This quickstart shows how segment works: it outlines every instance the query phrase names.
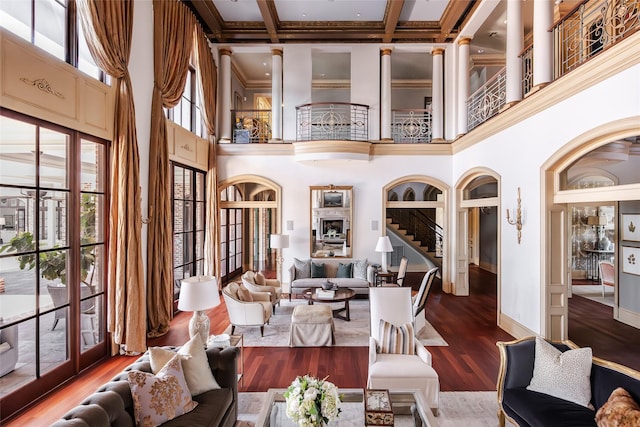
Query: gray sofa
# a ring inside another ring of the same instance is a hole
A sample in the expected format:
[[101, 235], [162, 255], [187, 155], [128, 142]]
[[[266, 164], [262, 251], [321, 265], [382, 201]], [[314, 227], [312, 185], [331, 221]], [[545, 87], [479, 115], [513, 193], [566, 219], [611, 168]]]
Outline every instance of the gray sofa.
[[343, 287], [353, 289], [357, 295], [369, 295], [369, 288], [372, 284], [374, 279], [374, 268], [369, 264], [367, 264], [367, 279], [353, 277], [343, 278], [336, 278], [338, 267], [340, 263], [347, 264], [355, 260], [342, 258], [319, 258], [310, 260], [317, 264], [324, 264], [324, 277], [296, 277], [296, 269], [294, 263], [289, 269], [290, 285], [289, 300], [291, 300], [293, 294], [302, 294], [305, 289], [313, 287], [321, 287], [323, 282], [328, 279], [339, 287]]
[[[211, 348], [206, 350], [208, 361], [214, 376], [221, 388], [208, 391], [192, 398], [199, 403], [192, 411], [166, 422], [162, 426], [216, 426], [233, 427], [237, 421], [238, 402], [236, 361], [239, 349], [235, 347], [227, 347], [223, 349]], [[133, 402], [126, 372], [134, 369], [146, 372], [152, 372], [147, 352], [140, 358], [82, 402], [82, 403], [65, 414], [62, 418], [51, 427], [73, 426], [100, 427], [108, 427], [112, 426], [127, 427], [135, 425], [133, 409]]]

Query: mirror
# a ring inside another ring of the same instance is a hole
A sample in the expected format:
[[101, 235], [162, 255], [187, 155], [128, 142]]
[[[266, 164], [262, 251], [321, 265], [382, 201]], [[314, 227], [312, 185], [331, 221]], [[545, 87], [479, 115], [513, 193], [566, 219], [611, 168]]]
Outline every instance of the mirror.
[[312, 257], [352, 257], [352, 213], [353, 207], [352, 186], [336, 186], [331, 185], [327, 186], [310, 186], [311, 208], [310, 216], [311, 222], [310, 251]]

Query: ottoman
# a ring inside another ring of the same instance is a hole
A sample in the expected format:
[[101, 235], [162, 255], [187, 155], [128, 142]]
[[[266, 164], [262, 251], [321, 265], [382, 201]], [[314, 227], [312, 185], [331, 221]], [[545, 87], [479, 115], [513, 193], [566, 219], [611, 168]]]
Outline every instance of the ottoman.
[[335, 342], [334, 327], [331, 306], [320, 304], [316, 305], [299, 305], [294, 308], [291, 318], [291, 323], [289, 341], [289, 346], [332, 346]]

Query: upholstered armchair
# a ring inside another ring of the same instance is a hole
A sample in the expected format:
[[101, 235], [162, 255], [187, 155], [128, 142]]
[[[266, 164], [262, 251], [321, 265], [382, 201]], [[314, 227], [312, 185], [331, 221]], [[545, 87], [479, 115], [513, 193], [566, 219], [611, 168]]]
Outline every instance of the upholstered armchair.
[[265, 292], [253, 292], [243, 288], [237, 283], [231, 281], [222, 291], [231, 325], [231, 334], [233, 334], [236, 326], [260, 326], [261, 336], [264, 334], [264, 325], [268, 324], [272, 311], [272, 306], [269, 293]]
[[[395, 340], [397, 345], [391, 352], [382, 345], [390, 339], [382, 334], [389, 334], [389, 328], [380, 329], [381, 319], [393, 325], [398, 329], [408, 331], [401, 326], [413, 324], [413, 312], [411, 294], [411, 289], [407, 287], [372, 287], [369, 294], [370, 298], [370, 324], [371, 330], [369, 346], [369, 363], [367, 387], [373, 389], [407, 390], [412, 389], [420, 390], [429, 404], [434, 414], [438, 415], [439, 395], [440, 388], [438, 375], [431, 365], [432, 361], [431, 354], [414, 336], [400, 333]], [[410, 354], [409, 348], [413, 349], [414, 354]]]
[[439, 267], [435, 267], [428, 271], [424, 276], [417, 294], [412, 299], [412, 300], [415, 334], [418, 336], [420, 332], [426, 325], [426, 315], [425, 310], [426, 304], [433, 282]]
[[615, 271], [614, 264], [608, 261], [600, 261], [598, 267], [599, 269], [600, 283], [602, 287], [602, 296], [605, 297], [605, 286], [609, 286], [615, 289]]
[[270, 301], [272, 305], [273, 311], [275, 314], [275, 306], [280, 304], [281, 288], [280, 280], [274, 279], [266, 279], [262, 273], [255, 273], [252, 271], [247, 271], [241, 277], [243, 285], [252, 292], [268, 292], [270, 295]]

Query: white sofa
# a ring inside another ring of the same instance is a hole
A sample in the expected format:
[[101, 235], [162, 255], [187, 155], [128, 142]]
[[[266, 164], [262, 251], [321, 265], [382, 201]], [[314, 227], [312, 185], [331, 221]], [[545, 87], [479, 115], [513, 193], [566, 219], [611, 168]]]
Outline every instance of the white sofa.
[[339, 287], [343, 287], [353, 289], [357, 295], [369, 295], [369, 288], [372, 284], [374, 279], [374, 268], [367, 262], [366, 279], [354, 277], [345, 277], [337, 278], [336, 276], [339, 264], [341, 263], [345, 264], [352, 263], [357, 260], [342, 258], [315, 258], [310, 261], [317, 264], [324, 264], [324, 277], [296, 277], [296, 267], [295, 263], [289, 268], [290, 278], [290, 285], [289, 300], [291, 300], [293, 294], [302, 294], [303, 290], [313, 287], [321, 287], [323, 282], [328, 279]]

